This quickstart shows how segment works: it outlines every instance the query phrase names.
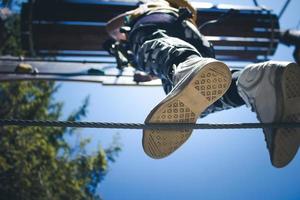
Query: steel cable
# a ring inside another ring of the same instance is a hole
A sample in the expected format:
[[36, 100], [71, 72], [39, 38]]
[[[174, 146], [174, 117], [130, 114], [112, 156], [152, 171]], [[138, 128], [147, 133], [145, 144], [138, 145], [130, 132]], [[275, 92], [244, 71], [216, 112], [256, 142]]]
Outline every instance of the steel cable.
[[101, 122], [85, 122], [63, 121], [36, 120], [9, 119], [0, 119], [0, 126], [31, 126], [54, 127], [61, 127], [84, 128], [92, 128], [115, 129], [155, 129], [172, 130], [177, 129], [181, 130], [188, 129], [247, 129], [270, 128], [300, 128], [300, 123], [290, 122], [292, 123], [239, 123], [215, 124], [203, 123], [199, 124], [183, 123], [158, 123], [154, 124], [154, 123], [150, 124], [132, 123], [123, 123]]

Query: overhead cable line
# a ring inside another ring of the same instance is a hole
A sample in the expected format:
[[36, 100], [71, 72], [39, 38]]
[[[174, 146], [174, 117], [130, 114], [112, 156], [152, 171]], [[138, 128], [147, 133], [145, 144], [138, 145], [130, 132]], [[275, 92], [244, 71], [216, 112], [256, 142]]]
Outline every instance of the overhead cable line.
[[258, 0], [253, 0], [253, 2], [255, 5], [255, 6], [259, 7], [259, 5], [257, 1]]
[[0, 126], [31, 126], [54, 127], [61, 127], [84, 128], [92, 128], [115, 129], [160, 129], [167, 130], [174, 129], [178, 130], [203, 129], [247, 129], [270, 128], [300, 128], [300, 123], [287, 123], [289, 122], [283, 123], [240, 123], [232, 124], [234, 123], [226, 124], [214, 124], [204, 123], [200, 124], [184, 123], [168, 123], [154, 124], [126, 123], [122, 123], [100, 122], [85, 122], [63, 121], [36, 120], [7, 119], [0, 119]]
[[283, 6], [278, 16], [279, 20], [280, 19], [282, 15], [283, 15], [286, 10], [286, 9], [291, 1], [292, 0], [287, 0]]
[[300, 18], [296, 26], [296, 29], [299, 29], [300, 27]]
[[220, 24], [229, 19], [235, 14], [239, 12], [238, 10], [233, 9], [229, 9], [228, 11], [224, 13], [216, 19], [207, 21], [199, 26], [198, 29], [200, 31], [204, 28], [209, 25], [216, 24]]

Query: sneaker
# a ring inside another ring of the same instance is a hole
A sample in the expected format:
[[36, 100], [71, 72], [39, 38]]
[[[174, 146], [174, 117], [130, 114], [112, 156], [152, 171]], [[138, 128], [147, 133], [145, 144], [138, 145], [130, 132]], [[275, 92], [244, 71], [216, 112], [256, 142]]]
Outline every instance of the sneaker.
[[[264, 123], [281, 122], [300, 122], [300, 68], [296, 63], [278, 62], [267, 62], [263, 63], [250, 65], [242, 71], [237, 82], [237, 84], [240, 95], [244, 100], [248, 106], [251, 106], [253, 111], [255, 111], [260, 122]], [[297, 152], [300, 139], [300, 128], [266, 128], [263, 129], [272, 164], [276, 167], [280, 168], [285, 166], [293, 159]]]
[[[169, 94], [150, 112], [145, 121], [146, 124], [155, 123], [196, 123], [199, 116], [207, 107], [222, 97], [229, 87], [231, 82], [231, 73], [228, 67], [223, 63], [214, 59], [197, 57], [197, 59], [188, 60], [183, 63], [179, 64], [175, 70], [173, 78], [175, 86]], [[163, 158], [169, 155], [176, 150], [190, 137], [192, 130], [143, 130], [143, 147], [146, 154], [155, 159]]]

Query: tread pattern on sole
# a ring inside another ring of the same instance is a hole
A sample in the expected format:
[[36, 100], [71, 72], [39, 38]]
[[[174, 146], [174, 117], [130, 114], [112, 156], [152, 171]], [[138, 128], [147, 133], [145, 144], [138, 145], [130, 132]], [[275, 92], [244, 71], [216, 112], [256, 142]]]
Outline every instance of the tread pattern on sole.
[[155, 131], [157, 130], [151, 130], [150, 134], [149, 135], [149, 149], [151, 153], [151, 156], [155, 158], [160, 158], [164, 157], [168, 155], [174, 151], [180, 146], [189, 138], [191, 134], [191, 130], [176, 130], [171, 133], [167, 130]]
[[154, 122], [158, 122], [157, 123], [161, 122], [164, 123], [172, 123], [170, 122], [177, 123], [193, 123], [196, 119], [196, 114], [187, 106], [182, 102], [179, 100], [174, 100], [174, 101], [170, 103], [166, 106], [161, 113], [161, 115], [159, 115], [155, 118], [150, 121]]
[[274, 153], [273, 162], [277, 167], [281, 167], [285, 166], [293, 159], [297, 152], [298, 148], [298, 144], [299, 140], [297, 142], [297, 135], [295, 134], [299, 134], [300, 129], [296, 130], [297, 129], [278, 129], [275, 144], [276, 142], [276, 148], [274, 149]]
[[195, 89], [199, 91], [201, 94], [201, 95], [205, 96], [208, 101], [214, 101], [218, 99], [222, 94], [224, 90], [228, 85], [228, 80], [216, 73], [218, 72], [211, 70], [210, 70], [206, 73], [201, 74], [200, 79], [195, 81], [194, 84]]
[[[228, 73], [227, 69], [222, 66], [217, 65], [214, 67], [208, 67], [195, 76], [189, 84], [193, 88], [192, 90], [195, 94], [203, 96], [211, 103], [215, 102], [218, 99], [225, 93], [230, 84], [231, 78]], [[177, 149], [190, 137], [192, 130], [144, 130], [143, 143], [144, 141], [144, 149], [147, 154], [153, 158], [162, 158], [167, 156], [173, 152]], [[169, 102], [167, 102], [163, 105], [157, 110], [152, 114], [150, 122], [153, 123], [195, 123], [200, 115], [201, 110], [193, 110], [184, 102], [175, 97], [174, 99]]]
[[300, 80], [299, 82], [300, 74], [300, 67], [295, 66], [291, 66], [288, 70], [287, 72], [286, 79], [286, 92], [287, 98], [291, 98], [300, 97]]
[[[281, 167], [285, 166], [293, 159], [296, 154], [299, 147], [300, 139], [300, 128], [282, 128], [276, 130], [276, 135], [274, 143], [275, 147], [274, 146], [273, 158], [273, 162], [276, 166]], [[300, 97], [300, 68], [297, 66], [289, 66], [286, 70], [285, 78], [284, 83], [285, 81], [284, 89], [287, 100], [295, 98]], [[289, 122], [300, 122], [300, 110], [297, 114], [286, 113], [287, 116], [282, 121]]]
[[[179, 131], [173, 130], [171, 134], [169, 130], [151, 130], [149, 137], [149, 150], [152, 156], [156, 158], [164, 157], [168, 155], [175, 150], [180, 146], [188, 139], [191, 134], [191, 130], [181, 130]], [[174, 100], [161, 109], [161, 115], [154, 116], [154, 119], [150, 120], [153, 122], [160, 123], [192, 123], [196, 121], [196, 114], [188, 107], [184, 103], [179, 100]]]

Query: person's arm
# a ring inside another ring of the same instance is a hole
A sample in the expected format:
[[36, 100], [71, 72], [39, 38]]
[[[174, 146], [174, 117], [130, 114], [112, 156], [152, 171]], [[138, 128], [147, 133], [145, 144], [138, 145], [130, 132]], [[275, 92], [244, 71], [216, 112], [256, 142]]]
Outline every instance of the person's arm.
[[126, 34], [120, 32], [120, 28], [123, 26], [124, 26], [124, 22], [127, 16], [133, 17], [141, 15], [144, 11], [144, 7], [142, 6], [139, 7], [133, 10], [125, 12], [126, 13], [121, 14], [114, 18], [109, 21], [106, 26], [106, 31], [108, 32], [109, 36], [118, 41], [124, 40], [128, 39], [127, 38]]
[[189, 9], [192, 13], [192, 21], [195, 25], [196, 24], [197, 18], [197, 11], [188, 0], [165, 0], [173, 7], [179, 9], [180, 7], [184, 7]]
[[169, 7], [169, 3], [166, 1], [159, 1], [157, 2], [152, 2], [140, 5], [139, 7], [133, 10], [129, 11], [117, 16], [109, 21], [106, 26], [106, 31], [108, 32], [109, 36], [118, 41], [122, 40], [126, 40], [126, 34], [120, 32], [120, 29], [123, 25], [124, 27], [124, 22], [126, 17], [129, 16], [133, 18], [137, 17], [150, 10], [156, 9], [158, 8]]
[[124, 40], [126, 40], [126, 36], [125, 34], [120, 32], [120, 29], [124, 24], [125, 17], [129, 15], [127, 11], [126, 13], [121, 14], [114, 18], [109, 21], [106, 26], [106, 30], [110, 37], [117, 41]]

